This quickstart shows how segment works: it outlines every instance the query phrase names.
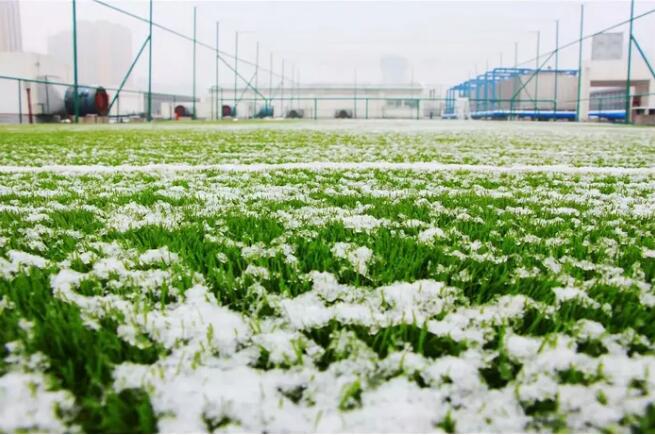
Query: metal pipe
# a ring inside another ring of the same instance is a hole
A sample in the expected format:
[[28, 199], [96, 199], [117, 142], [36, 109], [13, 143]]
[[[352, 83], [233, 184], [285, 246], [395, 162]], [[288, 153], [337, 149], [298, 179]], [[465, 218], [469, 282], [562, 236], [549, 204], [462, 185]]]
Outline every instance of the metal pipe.
[[[137, 62], [142, 54], [146, 46], [150, 41], [148, 36], [140, 48], [136, 56], [122, 80], [110, 104], [109, 105], [108, 112], [110, 112], [122, 89], [130, 75]], [[149, 96], [148, 104], [151, 104]], [[150, 118], [147, 120], [151, 120]]]
[[648, 57], [642, 49], [637, 40], [636, 37], [633, 37], [633, 42], [638, 51], [650, 72], [651, 76], [655, 79], [655, 70], [649, 61]]
[[584, 13], [584, 4], [581, 4], [580, 15], [580, 26], [579, 33], [580, 31], [579, 45], [578, 68], [578, 87], [577, 91], [576, 112], [576, 121], [580, 122], [580, 103], [581, 97], [582, 75], [582, 63], [583, 41]]
[[626, 99], [625, 104], [625, 123], [628, 124], [631, 122], [631, 118], [630, 114], [631, 108], [631, 100], [630, 96], [631, 84], [631, 64], [632, 50], [633, 34], [634, 12], [634, 0], [631, 0], [630, 9], [629, 39], [627, 62], [627, 74], [625, 96]]
[[79, 122], [79, 105], [78, 82], [78, 69], [77, 46], [77, 37], [76, 0], [72, 0], [72, 10], [73, 40], [73, 58], [74, 80], [73, 104], [74, 106], [74, 122], [77, 123]]

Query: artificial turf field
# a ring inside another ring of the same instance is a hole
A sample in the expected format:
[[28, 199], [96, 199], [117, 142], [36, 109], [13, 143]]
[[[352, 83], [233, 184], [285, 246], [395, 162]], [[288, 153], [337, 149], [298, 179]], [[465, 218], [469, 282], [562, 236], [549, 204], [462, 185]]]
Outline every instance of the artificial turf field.
[[596, 124], [452, 121], [241, 122], [219, 123], [160, 123], [142, 126], [0, 126], [0, 431], [171, 432], [655, 432], [655, 130]]

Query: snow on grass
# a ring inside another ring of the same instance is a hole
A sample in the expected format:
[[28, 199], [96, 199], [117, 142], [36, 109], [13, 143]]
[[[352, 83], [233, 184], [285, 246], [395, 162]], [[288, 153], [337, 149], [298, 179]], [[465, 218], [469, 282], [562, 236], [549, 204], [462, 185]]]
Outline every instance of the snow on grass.
[[342, 126], [335, 131], [311, 131], [285, 124], [279, 129], [253, 129], [245, 125], [230, 130], [173, 128], [149, 131], [139, 128], [81, 132], [84, 144], [64, 130], [6, 134], [15, 152], [0, 157], [0, 418], [1, 431], [286, 432], [651, 432], [655, 395], [653, 256], [655, 201], [654, 143], [645, 130], [595, 126], [537, 126], [484, 124], [418, 125], [395, 122], [401, 134], [380, 123], [367, 135]]

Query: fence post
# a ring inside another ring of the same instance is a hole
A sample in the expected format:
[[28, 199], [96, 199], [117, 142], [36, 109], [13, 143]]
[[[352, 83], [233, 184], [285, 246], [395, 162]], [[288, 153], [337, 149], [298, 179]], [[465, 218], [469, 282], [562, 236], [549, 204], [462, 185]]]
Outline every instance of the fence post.
[[417, 110], [416, 115], [416, 120], [419, 120], [420, 118], [420, 99], [417, 98], [416, 101]]
[[368, 121], [368, 116], [369, 102], [369, 98], [367, 97], [365, 101], [365, 117]]
[[314, 120], [317, 120], [317, 106], [318, 101], [316, 97], [314, 99]]

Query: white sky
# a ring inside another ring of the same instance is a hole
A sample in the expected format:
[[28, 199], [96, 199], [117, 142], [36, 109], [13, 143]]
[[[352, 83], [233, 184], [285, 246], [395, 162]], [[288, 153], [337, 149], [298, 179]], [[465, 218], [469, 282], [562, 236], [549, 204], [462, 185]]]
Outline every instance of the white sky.
[[[380, 58], [389, 54], [406, 57], [413, 69], [415, 80], [423, 83], [451, 85], [484, 71], [487, 61], [490, 67], [499, 66], [501, 51], [505, 66], [514, 66], [514, 41], [519, 41], [519, 60], [534, 58], [536, 50], [536, 30], [541, 30], [541, 52], [553, 50], [555, 40], [555, 20], [560, 19], [560, 42], [568, 42], [578, 38], [580, 1], [517, 1], [361, 2], [264, 2], [166, 1], [156, 0], [154, 6], [154, 20], [191, 36], [193, 7], [198, 6], [198, 39], [213, 45], [215, 40], [215, 21], [221, 22], [220, 48], [233, 54], [235, 30], [244, 32], [240, 37], [239, 56], [254, 60], [256, 40], [260, 42], [260, 58], [264, 68], [269, 66], [269, 52], [274, 52], [274, 70], [279, 73], [282, 58], [286, 59], [286, 71], [289, 76], [291, 65], [297, 65], [302, 83], [329, 82], [352, 83], [356, 69], [359, 83], [381, 81]], [[70, 27], [71, 17], [70, 0], [20, 0], [25, 51], [46, 52], [48, 35]], [[157, 30], [153, 37], [155, 82], [158, 90], [172, 91], [191, 86], [192, 45]], [[594, 32], [629, 17], [629, 1], [585, 1], [585, 33]], [[78, 0], [78, 20], [103, 19], [128, 26], [132, 31], [132, 54], [136, 53], [147, 33], [147, 26], [143, 23], [110, 10], [89, 0]], [[214, 81], [214, 55], [209, 50], [198, 48], [198, 87], [205, 90]], [[653, 52], [654, 45], [655, 13], [636, 23], [636, 28], [641, 44]], [[105, 0], [139, 15], [147, 16], [148, 2], [143, 0]], [[560, 67], [577, 67], [577, 46], [561, 52]], [[655, 1], [637, 1], [636, 14], [655, 8]], [[146, 63], [144, 58], [134, 71], [138, 82], [146, 75]], [[223, 67], [220, 72], [227, 84], [234, 78]], [[242, 65], [243, 74], [250, 77], [252, 69]], [[268, 82], [268, 75], [262, 75], [261, 81]]]

